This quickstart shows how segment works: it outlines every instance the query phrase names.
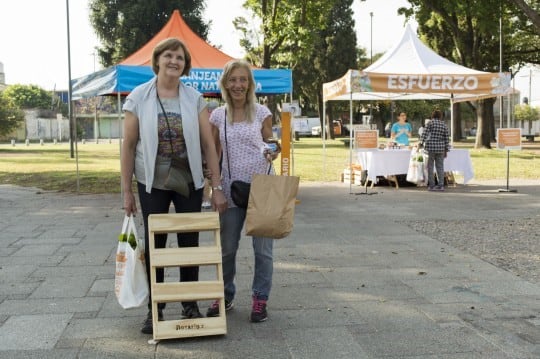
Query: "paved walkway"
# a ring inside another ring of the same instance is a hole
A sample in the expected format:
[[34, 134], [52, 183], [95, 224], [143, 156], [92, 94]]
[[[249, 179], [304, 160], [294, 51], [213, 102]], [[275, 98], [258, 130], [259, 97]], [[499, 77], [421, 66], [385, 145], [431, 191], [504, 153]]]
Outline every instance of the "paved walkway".
[[[250, 242], [243, 239], [239, 253], [236, 308], [227, 315], [228, 335], [163, 341], [156, 345], [148, 345], [148, 336], [139, 332], [146, 309], [122, 310], [117, 303], [113, 291], [116, 240], [123, 216], [119, 195], [76, 195], [61, 193], [43, 193], [35, 189], [0, 185], [0, 358], [319, 358], [420, 358], [424, 359], [507, 358], [540, 358], [540, 287], [468, 254], [408, 228], [407, 221], [420, 218], [448, 220], [514, 218], [540, 213], [539, 186], [516, 185], [517, 193], [500, 193], [497, 189], [506, 187], [504, 182], [499, 184], [458, 186], [443, 193], [433, 193], [414, 188], [402, 188], [398, 191], [384, 187], [369, 189], [375, 195], [361, 195], [364, 190], [339, 183], [301, 183], [295, 228], [291, 236], [275, 243], [275, 264], [274, 285], [269, 305], [269, 321], [259, 324], [249, 324], [250, 286], [253, 269]], [[178, 314], [180, 308], [174, 303], [165, 309], [165, 317]], [[167, 275], [174, 279], [176, 271]]]

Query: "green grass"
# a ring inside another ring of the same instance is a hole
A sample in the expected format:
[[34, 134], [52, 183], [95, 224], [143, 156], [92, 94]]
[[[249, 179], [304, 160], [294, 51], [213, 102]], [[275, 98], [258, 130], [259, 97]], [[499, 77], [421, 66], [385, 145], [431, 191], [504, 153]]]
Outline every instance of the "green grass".
[[71, 158], [69, 144], [64, 143], [55, 145], [51, 144], [31, 144], [27, 146], [19, 144], [14, 147], [10, 145], [0, 145], [0, 184], [12, 184], [27, 187], [35, 187], [47, 190], [77, 192], [77, 167], [79, 175], [79, 191], [83, 193], [120, 193], [120, 151], [118, 143], [96, 143], [77, 144], [77, 158]]
[[[76, 145], [78, 161], [70, 156], [69, 144], [57, 144], [47, 143], [42, 146], [34, 143], [27, 146], [18, 143], [15, 147], [10, 144], [0, 144], [0, 184], [11, 184], [28, 187], [35, 187], [45, 190], [77, 192], [77, 161], [79, 176], [79, 193], [120, 193], [120, 151], [118, 143], [90, 143]], [[317, 138], [302, 138], [293, 144], [293, 159], [292, 172], [304, 181], [339, 181], [343, 169], [348, 166], [350, 159], [349, 148], [340, 140], [327, 140], [324, 152], [321, 139]], [[507, 168], [507, 151], [493, 150], [473, 150], [473, 139], [453, 144], [457, 148], [469, 148], [476, 180], [505, 179]], [[530, 144], [526, 143], [521, 151], [510, 151], [510, 179], [540, 179], [540, 167], [537, 163], [540, 155], [540, 144]], [[274, 164], [279, 167], [279, 159]]]

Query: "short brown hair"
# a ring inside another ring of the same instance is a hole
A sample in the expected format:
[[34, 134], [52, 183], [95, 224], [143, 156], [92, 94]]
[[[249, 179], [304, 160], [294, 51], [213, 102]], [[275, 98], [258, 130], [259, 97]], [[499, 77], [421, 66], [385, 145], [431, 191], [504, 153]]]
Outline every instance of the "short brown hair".
[[152, 54], [152, 68], [153, 72], [157, 75], [159, 70], [158, 59], [161, 54], [167, 50], [172, 50], [174, 51], [180, 48], [184, 51], [185, 61], [185, 66], [181, 76], [188, 75], [191, 69], [191, 56], [189, 51], [186, 46], [182, 41], [177, 38], [168, 38], [159, 42], [154, 48]]
[[431, 118], [434, 119], [442, 119], [442, 112], [439, 110], [434, 110], [432, 113], [432, 114]]

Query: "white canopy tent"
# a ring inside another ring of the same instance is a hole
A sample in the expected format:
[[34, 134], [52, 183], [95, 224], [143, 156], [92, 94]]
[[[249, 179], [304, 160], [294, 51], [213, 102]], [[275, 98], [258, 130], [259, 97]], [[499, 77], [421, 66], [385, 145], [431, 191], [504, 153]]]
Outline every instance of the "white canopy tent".
[[[475, 70], [454, 63], [440, 56], [421, 42], [408, 23], [400, 40], [378, 60], [363, 70], [349, 70], [342, 78], [323, 84], [323, 123], [326, 129], [326, 101], [346, 100], [350, 101], [350, 141], [351, 153], [353, 144], [352, 117], [352, 105], [353, 101], [449, 99], [451, 103], [506, 95], [511, 92], [511, 77], [509, 73], [492, 73]], [[451, 129], [453, 126], [453, 113], [451, 113]], [[325, 131], [323, 131], [323, 148], [325, 137]]]

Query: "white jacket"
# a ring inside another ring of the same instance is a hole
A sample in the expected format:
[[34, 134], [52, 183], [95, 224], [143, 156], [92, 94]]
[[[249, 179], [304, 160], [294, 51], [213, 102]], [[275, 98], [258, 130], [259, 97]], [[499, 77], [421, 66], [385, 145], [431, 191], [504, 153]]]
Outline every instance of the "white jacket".
[[[149, 81], [136, 87], [128, 96], [123, 107], [123, 111], [129, 111], [135, 114], [138, 119], [139, 125], [139, 139], [136, 148], [137, 155], [143, 158], [146, 188], [146, 190], [150, 194], [154, 178], [155, 166], [158, 147], [158, 104], [156, 86], [157, 76]], [[179, 89], [179, 98], [181, 111], [183, 130], [191, 173], [193, 178], [195, 188], [200, 190], [204, 185], [204, 178], [202, 168], [202, 161], [198, 115], [197, 111], [199, 98], [203, 95], [192, 88], [187, 86], [180, 82]]]

